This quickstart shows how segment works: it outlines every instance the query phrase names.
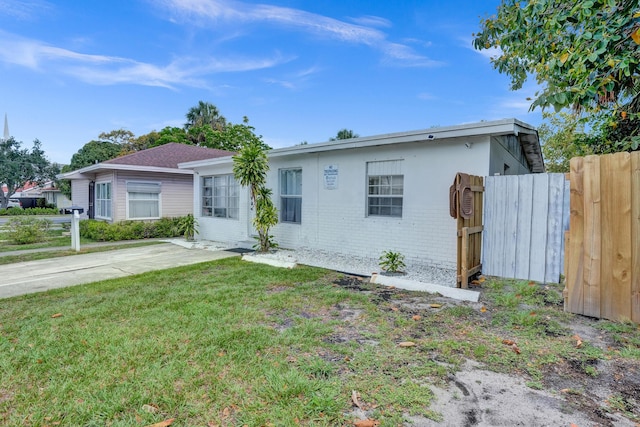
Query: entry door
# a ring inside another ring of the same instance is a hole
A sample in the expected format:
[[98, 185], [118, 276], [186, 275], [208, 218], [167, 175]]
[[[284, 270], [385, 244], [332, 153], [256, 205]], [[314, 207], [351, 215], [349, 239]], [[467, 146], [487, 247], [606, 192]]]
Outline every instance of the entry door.
[[88, 210], [87, 214], [90, 219], [94, 219], [95, 217], [95, 211], [94, 207], [95, 201], [95, 183], [96, 182], [92, 181], [89, 183]]

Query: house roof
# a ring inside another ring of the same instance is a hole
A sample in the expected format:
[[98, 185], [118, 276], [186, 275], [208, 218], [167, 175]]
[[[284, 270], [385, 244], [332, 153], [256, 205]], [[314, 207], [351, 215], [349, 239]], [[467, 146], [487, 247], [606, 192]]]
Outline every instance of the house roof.
[[140, 151], [92, 165], [73, 171], [59, 175], [58, 178], [63, 179], [70, 179], [87, 178], [82, 174], [93, 173], [106, 170], [124, 170], [154, 172], [177, 173], [191, 173], [193, 172], [178, 169], [178, 164], [186, 162], [200, 161], [223, 157], [227, 157], [235, 154], [229, 151], [189, 145], [177, 143], [169, 143], [163, 145]]
[[[537, 130], [532, 126], [516, 119], [501, 119], [503, 120], [490, 121], [412, 131], [371, 136], [288, 147], [270, 150], [269, 157], [278, 157], [292, 155], [301, 155], [321, 152], [413, 142], [419, 142], [431, 144], [435, 144], [444, 139], [488, 135], [492, 136], [509, 135], [517, 135], [526, 158], [533, 172], [544, 172], [544, 165]], [[195, 168], [210, 165], [227, 163], [231, 159], [221, 158], [183, 163], [178, 166], [185, 169]]]

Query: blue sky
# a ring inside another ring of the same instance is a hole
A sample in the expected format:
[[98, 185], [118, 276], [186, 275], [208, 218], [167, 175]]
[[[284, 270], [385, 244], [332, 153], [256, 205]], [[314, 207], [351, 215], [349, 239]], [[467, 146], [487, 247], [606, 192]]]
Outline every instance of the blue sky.
[[125, 128], [137, 136], [168, 126], [183, 126], [187, 110], [202, 100], [215, 104], [230, 122], [240, 122], [245, 115], [267, 143], [274, 147], [326, 141], [344, 127], [364, 136], [511, 117], [539, 126], [541, 112], [528, 113], [528, 98], [536, 91], [532, 82], [516, 93], [509, 90], [509, 80], [492, 68], [487, 53], [471, 49], [472, 34], [478, 30], [480, 18], [494, 13], [500, 0], [428, 1], [374, 1], [358, 0], [328, 1], [275, 0], [267, 2], [212, 0], [88, 0], [84, 1], [0, 0], [0, 114], [8, 114], [10, 134], [28, 146], [38, 137], [50, 160], [66, 164], [77, 150], [102, 132]]

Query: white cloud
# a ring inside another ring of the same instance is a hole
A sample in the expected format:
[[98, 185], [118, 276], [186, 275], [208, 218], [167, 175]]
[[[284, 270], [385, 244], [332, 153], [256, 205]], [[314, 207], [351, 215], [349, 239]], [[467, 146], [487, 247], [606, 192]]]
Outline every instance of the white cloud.
[[472, 50], [478, 54], [488, 59], [492, 59], [498, 57], [502, 54], [502, 50], [498, 47], [490, 47], [492, 48], [477, 50], [473, 45], [473, 40], [468, 37], [461, 37], [460, 39], [462, 46]]
[[21, 20], [33, 20], [37, 15], [48, 14], [52, 11], [52, 7], [48, 2], [40, 0], [0, 0], [0, 14]]
[[217, 59], [209, 58], [178, 58], [164, 66], [141, 62], [132, 59], [112, 56], [85, 54], [49, 45], [39, 41], [19, 37], [0, 31], [0, 62], [26, 67], [34, 70], [50, 72], [54, 71], [73, 76], [87, 83], [100, 85], [123, 84], [132, 84], [173, 88], [179, 85], [202, 87], [207, 86], [202, 77], [213, 73], [246, 71], [269, 68], [290, 60], [277, 54], [270, 58], [260, 58], [256, 59], [238, 58]]
[[368, 15], [359, 17], [350, 18], [351, 21], [359, 25], [377, 27], [387, 28], [392, 27], [392, 22], [386, 19], [386, 18]]
[[391, 23], [382, 18], [372, 17], [366, 17], [360, 18], [359, 25], [298, 9], [264, 4], [252, 4], [234, 1], [214, 0], [164, 0], [160, 3], [167, 9], [173, 11], [178, 15], [192, 19], [197, 23], [203, 20], [207, 23], [216, 22], [223, 20], [235, 23], [248, 22], [266, 22], [285, 27], [294, 28], [322, 37], [336, 39], [341, 41], [369, 46], [382, 52], [386, 56], [387, 62], [396, 65], [428, 67], [441, 65], [440, 61], [435, 61], [414, 51], [411, 47], [391, 42], [387, 38], [387, 34], [373, 27]]

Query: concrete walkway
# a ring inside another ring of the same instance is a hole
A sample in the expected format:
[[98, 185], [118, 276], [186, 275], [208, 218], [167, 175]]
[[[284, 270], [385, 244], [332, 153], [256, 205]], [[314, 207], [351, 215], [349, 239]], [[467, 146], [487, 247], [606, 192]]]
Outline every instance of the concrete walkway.
[[219, 250], [188, 249], [171, 243], [166, 243], [133, 248], [126, 248], [112, 251], [92, 253], [10, 264], [0, 266], [0, 298], [4, 298], [58, 288], [88, 283], [138, 274], [146, 272], [210, 261], [240, 255], [236, 253]]

